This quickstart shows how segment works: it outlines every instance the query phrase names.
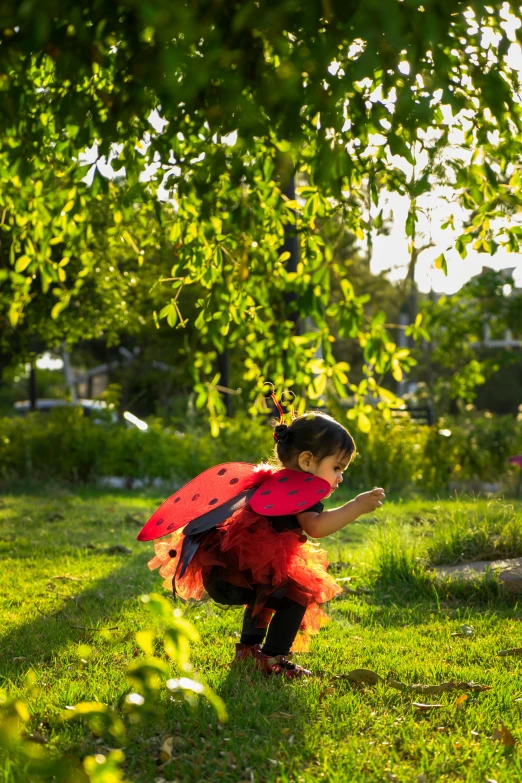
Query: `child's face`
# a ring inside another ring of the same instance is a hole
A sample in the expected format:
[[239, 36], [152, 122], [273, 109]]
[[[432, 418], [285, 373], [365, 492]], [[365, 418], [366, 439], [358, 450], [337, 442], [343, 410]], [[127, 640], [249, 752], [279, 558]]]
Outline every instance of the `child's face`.
[[321, 478], [329, 483], [333, 492], [343, 482], [343, 473], [349, 465], [349, 458], [338, 454], [331, 455], [324, 458], [320, 461], [317, 461], [310, 452], [304, 452], [299, 457], [299, 465], [301, 469], [318, 477]]

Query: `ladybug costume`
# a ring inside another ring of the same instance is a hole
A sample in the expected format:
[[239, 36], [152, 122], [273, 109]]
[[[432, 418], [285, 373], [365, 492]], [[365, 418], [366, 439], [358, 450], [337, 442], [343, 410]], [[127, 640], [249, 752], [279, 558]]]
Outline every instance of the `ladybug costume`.
[[171, 589], [183, 599], [200, 599], [205, 591], [220, 605], [247, 605], [240, 651], [245, 647], [244, 641], [261, 641], [273, 614], [296, 605], [302, 609], [293, 650], [307, 650], [310, 633], [316, 633], [329, 620], [319, 606], [342, 591], [327, 571], [327, 554], [304, 536], [295, 515], [303, 511], [323, 511], [321, 500], [331, 491], [328, 482], [302, 471], [233, 462], [215, 466], [202, 473], [165, 501], [149, 520], [138, 535], [140, 542], [156, 539], [170, 533], [170, 538], [155, 544], [156, 556], [148, 563], [151, 569], [159, 568], [166, 588]]

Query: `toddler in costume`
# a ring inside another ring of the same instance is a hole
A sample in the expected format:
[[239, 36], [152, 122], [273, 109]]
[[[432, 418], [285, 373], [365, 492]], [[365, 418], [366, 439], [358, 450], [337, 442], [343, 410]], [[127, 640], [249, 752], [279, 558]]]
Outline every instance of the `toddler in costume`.
[[290, 650], [306, 650], [310, 633], [316, 633], [328, 620], [320, 605], [342, 591], [328, 572], [326, 553], [316, 545], [309, 543], [306, 534], [314, 538], [323, 538], [341, 529], [361, 516], [381, 506], [385, 496], [383, 489], [377, 488], [359, 495], [339, 508], [325, 511], [321, 500], [336, 490], [343, 480], [343, 473], [356, 455], [356, 446], [349, 432], [331, 417], [321, 412], [306, 413], [285, 424], [282, 409], [273, 397], [282, 417], [274, 429], [275, 450], [280, 466], [227, 463], [208, 470], [166, 501], [154, 514], [138, 536], [139, 540], [150, 540], [173, 530], [170, 539], [155, 544], [156, 556], [148, 563], [151, 569], [159, 567], [166, 586], [184, 599], [200, 599], [205, 592], [220, 605], [245, 605], [241, 639], [236, 645], [236, 661], [253, 659], [254, 665], [267, 675], [278, 674], [290, 678], [308, 676], [311, 672], [290, 661]]

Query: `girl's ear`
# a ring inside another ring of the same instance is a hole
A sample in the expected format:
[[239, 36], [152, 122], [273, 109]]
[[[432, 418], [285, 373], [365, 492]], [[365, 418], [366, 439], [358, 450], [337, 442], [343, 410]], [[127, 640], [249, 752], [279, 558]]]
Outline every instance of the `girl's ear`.
[[310, 468], [313, 467], [314, 460], [313, 455], [310, 451], [304, 451], [299, 454], [298, 459], [298, 464], [300, 469], [306, 472], [310, 472]]

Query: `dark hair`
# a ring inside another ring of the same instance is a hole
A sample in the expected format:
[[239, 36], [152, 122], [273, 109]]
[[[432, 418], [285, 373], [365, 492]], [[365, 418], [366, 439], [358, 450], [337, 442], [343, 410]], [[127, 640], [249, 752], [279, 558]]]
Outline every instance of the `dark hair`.
[[276, 442], [275, 451], [278, 458], [284, 466], [293, 463], [300, 453], [307, 451], [311, 452], [314, 458], [319, 462], [326, 457], [337, 454], [352, 461], [356, 454], [356, 446], [352, 437], [345, 427], [328, 415], [322, 412], [309, 412], [295, 418], [290, 425], [280, 423], [276, 424], [274, 431], [274, 438]]

